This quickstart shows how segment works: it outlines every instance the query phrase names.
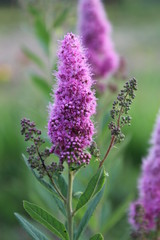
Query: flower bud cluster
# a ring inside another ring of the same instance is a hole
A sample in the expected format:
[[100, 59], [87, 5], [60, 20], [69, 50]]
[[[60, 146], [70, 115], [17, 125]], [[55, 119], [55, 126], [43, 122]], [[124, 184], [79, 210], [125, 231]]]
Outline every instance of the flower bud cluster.
[[117, 97], [117, 100], [113, 102], [112, 110], [110, 111], [111, 117], [114, 120], [110, 122], [108, 126], [111, 131], [111, 135], [112, 137], [114, 136], [115, 137], [115, 141], [113, 142], [120, 142], [125, 139], [123, 138], [125, 137], [123, 133], [122, 134], [121, 129], [125, 124], [130, 125], [131, 119], [131, 118], [128, 114], [129, 109], [130, 111], [130, 106], [132, 103], [132, 101], [135, 97], [135, 93], [134, 93], [137, 89], [137, 82], [134, 78], [125, 83], [124, 87], [120, 92]]
[[131, 235], [132, 239], [136, 239], [138, 240], [142, 239], [146, 239], [147, 235], [147, 224], [148, 224], [145, 218], [144, 219], [145, 213], [145, 211], [142, 205], [139, 201], [132, 203], [132, 204], [130, 208], [130, 215], [131, 213], [134, 217], [133, 218], [133, 223], [135, 227], [136, 228], [132, 231]]
[[136, 240], [143, 240], [141, 239], [148, 240], [159, 240], [160, 234], [159, 236], [160, 224], [160, 217], [157, 217], [155, 220], [154, 225], [155, 223], [155, 228], [151, 230], [148, 229], [149, 223], [150, 220], [146, 218], [146, 211], [143, 205], [143, 202], [141, 202], [138, 200], [131, 204], [130, 209], [130, 217], [131, 215], [130, 222], [133, 226], [134, 224], [134, 229], [132, 229], [131, 234], [131, 239]]
[[21, 124], [22, 128], [21, 130], [21, 134], [25, 136], [25, 141], [32, 141], [32, 143], [30, 147], [27, 147], [27, 152], [29, 156], [28, 158], [28, 162], [31, 168], [36, 170], [37, 171], [38, 171], [40, 177], [44, 177], [45, 175], [52, 174], [57, 171], [61, 171], [63, 170], [62, 166], [58, 166], [57, 163], [53, 162], [49, 165], [47, 165], [45, 164], [45, 160], [50, 156], [50, 152], [48, 148], [43, 148], [43, 150], [41, 150], [41, 146], [46, 142], [41, 138], [41, 131], [37, 129], [35, 123], [30, 121], [30, 120], [25, 118], [21, 120]]
[[99, 150], [95, 141], [93, 141], [91, 145], [89, 150], [90, 150], [91, 155], [95, 157], [96, 159], [100, 160], [100, 150]]

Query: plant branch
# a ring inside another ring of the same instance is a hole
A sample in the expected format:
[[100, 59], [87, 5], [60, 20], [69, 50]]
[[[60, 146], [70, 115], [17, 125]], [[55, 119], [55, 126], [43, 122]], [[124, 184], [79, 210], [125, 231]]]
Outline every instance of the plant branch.
[[51, 182], [51, 183], [54, 187], [60, 197], [64, 202], [65, 203], [66, 203], [66, 199], [65, 198], [57, 187], [54, 181], [53, 180], [52, 176], [50, 174], [47, 170], [47, 168], [41, 155], [37, 147], [36, 147], [38, 155], [39, 156], [44, 169], [46, 171], [47, 175], [49, 178]]
[[102, 167], [102, 166], [110, 151], [114, 143], [115, 137], [116, 136], [112, 136], [110, 144], [104, 157], [102, 161], [100, 162], [99, 167], [99, 168]]
[[[103, 164], [109, 153], [111, 149], [114, 144], [115, 139], [115, 135], [113, 135], [111, 139], [111, 141], [106, 153], [102, 161], [100, 162], [99, 167], [99, 168], [102, 167]], [[123, 106], [121, 106], [118, 117], [117, 122], [117, 128], [121, 127], [120, 126], [120, 119], [121, 115], [123, 112]], [[125, 102], [126, 99], [128, 94], [127, 93], [124, 99]]]

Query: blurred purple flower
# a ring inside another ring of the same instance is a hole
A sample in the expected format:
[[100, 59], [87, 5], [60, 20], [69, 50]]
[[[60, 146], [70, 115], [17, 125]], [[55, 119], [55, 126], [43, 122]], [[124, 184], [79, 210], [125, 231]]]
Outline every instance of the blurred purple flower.
[[50, 116], [48, 126], [48, 133], [53, 144], [51, 151], [58, 155], [60, 158], [60, 164], [66, 160], [69, 165], [74, 163], [79, 165], [83, 163], [88, 164], [90, 160], [91, 156], [88, 152], [84, 152], [86, 147], [90, 146], [94, 132], [94, 126], [90, 118], [96, 111], [96, 99], [92, 90], [91, 92], [91, 87], [93, 83], [89, 66], [88, 66], [83, 47], [82, 47], [80, 38], [69, 32], [60, 43], [60, 48], [58, 54], [59, 62], [58, 71], [56, 75], [58, 83], [58, 86], [55, 92], [55, 98], [54, 104], [50, 106]]
[[[144, 221], [146, 221], [148, 231], [156, 228], [156, 222], [160, 217], [160, 116], [158, 116], [154, 131], [153, 132], [151, 140], [151, 146], [149, 150], [148, 156], [143, 160], [142, 167], [142, 172], [139, 181], [138, 190], [139, 188], [139, 198], [138, 202], [140, 203], [144, 210]], [[136, 228], [135, 217], [135, 211], [133, 210], [136, 203], [132, 203], [131, 207], [130, 208], [130, 223], [134, 226], [132, 227]]]
[[103, 77], [107, 77], [112, 74], [118, 69], [119, 65], [119, 57], [115, 51], [113, 43], [111, 37], [111, 25], [109, 21], [106, 16], [101, 0], [80, 0], [79, 5], [79, 25], [78, 23], [79, 32], [82, 37], [83, 44], [87, 48], [89, 61], [91, 65], [96, 78]]

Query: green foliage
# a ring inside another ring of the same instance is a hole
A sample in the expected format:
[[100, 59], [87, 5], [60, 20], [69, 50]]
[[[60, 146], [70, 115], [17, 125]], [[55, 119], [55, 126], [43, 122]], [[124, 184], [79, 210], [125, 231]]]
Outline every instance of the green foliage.
[[75, 199], [79, 199], [80, 197], [83, 193], [84, 192], [79, 191], [74, 193], [73, 192], [73, 196]]
[[35, 21], [35, 31], [37, 38], [39, 41], [41, 45], [44, 50], [44, 51], [48, 56], [50, 52], [50, 49], [49, 51], [51, 38], [49, 31], [48, 31], [44, 22], [45, 21], [40, 18], [37, 18]]
[[99, 233], [90, 238], [90, 240], [104, 240], [103, 236]]
[[33, 62], [38, 66], [41, 68], [44, 68], [45, 67], [43, 62], [40, 57], [36, 54], [34, 53], [26, 47], [23, 47], [22, 49], [23, 53], [27, 56], [27, 58]]
[[103, 168], [99, 168], [101, 169], [98, 169], [97, 173], [92, 177], [87, 186], [85, 191], [84, 192], [80, 197], [76, 207], [76, 212], [81, 208], [87, 204], [102, 188], [104, 185], [106, 178], [106, 173], [104, 169]]
[[28, 160], [24, 154], [22, 154], [22, 156], [26, 165], [40, 183], [48, 190], [55, 196], [53, 197], [59, 198], [59, 196], [56, 192], [52, 185], [53, 184], [51, 184], [44, 179], [45, 178], [40, 178], [40, 177], [37, 172], [33, 170], [30, 166], [28, 162]]
[[102, 232], [106, 234], [107, 232], [117, 224], [124, 215], [127, 208], [128, 208], [129, 204], [130, 203], [132, 199], [132, 195], [129, 195], [125, 201], [123, 201], [125, 202], [121, 204], [121, 206], [114, 211], [111, 216], [103, 225], [101, 229]]
[[22, 226], [31, 237], [33, 237], [34, 240], [48, 240], [50, 239], [43, 234], [43, 233], [30, 223], [27, 220], [17, 213], [15, 213], [15, 215], [18, 220]]
[[40, 10], [35, 7], [31, 6], [33, 5], [28, 5], [28, 9], [30, 13], [34, 18], [34, 27], [35, 33], [37, 37], [37, 38], [41, 45], [44, 50], [44, 51], [48, 56], [50, 52], [49, 47], [50, 49], [51, 34], [48, 30], [44, 19], [43, 18], [41, 13]]
[[[61, 200], [59, 196], [54, 188], [51, 183], [46, 180], [46, 179], [39, 177], [38, 173], [31, 168], [25, 155], [23, 153], [22, 156], [26, 165], [29, 169], [30, 170], [31, 170], [33, 174], [36, 178], [42, 185], [44, 187], [51, 193], [59, 209], [64, 216], [66, 216], [66, 212], [65, 209], [64, 204]], [[65, 187], [65, 181], [62, 176], [59, 175], [57, 182], [59, 185], [63, 183], [62, 187], [59, 189], [62, 189], [62, 194], [66, 191], [66, 187], [63, 188], [64, 185]], [[63, 190], [64, 188], [65, 190]]]
[[61, 26], [66, 19], [68, 15], [69, 11], [69, 8], [65, 8], [57, 17], [54, 21], [53, 24], [53, 28], [56, 28]]
[[67, 197], [68, 186], [63, 176], [59, 174], [57, 174], [53, 176], [53, 177], [55, 181], [55, 182], [59, 188], [64, 197]]
[[82, 219], [81, 220], [77, 230], [74, 235], [74, 240], [78, 240], [80, 236], [87, 226], [88, 223], [92, 215], [101, 199], [104, 191], [104, 189], [103, 189], [94, 197], [96, 198], [93, 198], [86, 211]]
[[67, 240], [69, 240], [69, 237], [65, 227], [62, 223], [47, 212], [41, 208], [34, 204], [30, 203], [26, 201], [23, 202], [24, 208], [27, 212], [32, 218], [40, 223], [53, 233], [62, 239]]
[[31, 15], [35, 17], [39, 17], [40, 15], [40, 11], [32, 5], [30, 3], [27, 7], [28, 11]]
[[47, 80], [40, 76], [36, 74], [31, 74], [30, 76], [33, 82], [46, 96], [46, 98], [47, 96], [49, 100], [50, 98], [51, 87], [47, 82]]

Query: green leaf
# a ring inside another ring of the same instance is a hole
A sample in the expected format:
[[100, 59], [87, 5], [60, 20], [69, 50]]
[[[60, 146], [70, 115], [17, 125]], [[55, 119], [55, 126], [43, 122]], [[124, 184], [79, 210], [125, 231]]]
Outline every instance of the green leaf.
[[66, 212], [65, 207], [62, 201], [57, 198], [56, 199], [53, 195], [53, 197], [59, 209], [64, 216], [67, 217], [67, 216]]
[[69, 240], [68, 232], [67, 232], [65, 227], [62, 223], [47, 212], [41, 208], [34, 204], [30, 203], [26, 201], [24, 201], [23, 204], [24, 208], [27, 212], [32, 218], [40, 223], [45, 227], [51, 231], [53, 233], [62, 239], [67, 240]]
[[107, 175], [108, 177], [108, 172], [107, 174], [104, 168], [102, 168], [102, 172], [98, 182], [97, 185], [97, 186], [93, 195], [93, 197], [101, 190], [105, 183], [106, 179]]
[[57, 198], [59, 198], [59, 196], [56, 192], [56, 191], [52, 185], [43, 178], [40, 178], [38, 174], [31, 168], [28, 162], [28, 160], [24, 154], [22, 154], [22, 156], [26, 165], [29, 169], [30, 170], [31, 170], [33, 174], [40, 183], [47, 189]]
[[35, 21], [35, 31], [37, 38], [38, 39], [46, 54], [49, 55], [49, 50], [51, 37], [49, 32], [46, 27], [44, 20], [39, 17], [37, 17]]
[[[37, 178], [39, 182], [51, 192], [53, 199], [54, 197], [55, 202], [57, 205], [59, 209], [64, 216], [66, 216], [66, 211], [64, 205], [64, 204], [61, 200], [60, 196], [59, 196], [54, 188], [51, 183], [49, 183], [43, 179], [38, 177], [38, 176], [35, 178]], [[36, 174], [35, 174], [35, 176], [38, 175]]]
[[35, 33], [42, 47], [47, 55], [49, 55], [49, 49], [51, 38], [50, 32], [48, 30], [45, 21], [42, 16], [43, 16], [43, 12], [42, 14], [41, 10], [30, 4], [28, 6], [28, 10], [31, 15], [33, 16], [34, 20], [34, 27]]
[[108, 220], [108, 221], [105, 222], [101, 229], [101, 230], [103, 233], [107, 233], [111, 228], [117, 224], [124, 215], [126, 213], [126, 209], [127, 209], [129, 204], [131, 201], [133, 196], [131, 195], [133, 194], [129, 195], [122, 205], [114, 212], [113, 212], [111, 216]]
[[58, 175], [54, 175], [53, 177], [57, 186], [58, 186], [61, 191], [61, 193], [62, 193], [64, 197], [68, 197], [67, 196], [68, 187], [66, 182], [63, 176], [59, 174]]
[[51, 87], [47, 82], [47, 80], [40, 76], [35, 74], [31, 74], [31, 78], [34, 84], [49, 98], [50, 97]]
[[69, 10], [69, 8], [65, 8], [58, 16], [54, 21], [53, 26], [55, 28], [56, 28], [62, 25], [62, 24], [65, 20], [68, 14]]
[[82, 192], [80, 191], [73, 193], [73, 197], [76, 199], [79, 199], [82, 194]]
[[99, 168], [101, 169], [98, 169], [97, 173], [92, 177], [87, 186], [85, 191], [84, 192], [80, 197], [76, 207], [76, 212], [81, 208], [87, 204], [89, 200], [91, 200], [102, 188], [105, 182], [106, 178], [106, 174], [104, 169], [103, 168]]
[[104, 240], [103, 236], [101, 236], [103, 235], [99, 233], [95, 235], [90, 238], [90, 240]]
[[22, 155], [23, 159], [26, 165], [29, 169], [30, 170], [31, 170], [34, 175], [34, 171], [29, 164], [27, 157], [23, 154]]
[[42, 60], [41, 60], [39, 56], [38, 56], [30, 50], [28, 48], [24, 47], [22, 49], [23, 52], [27, 57], [29, 59], [39, 66], [40, 68], [44, 68], [44, 64]]
[[22, 226], [31, 237], [33, 237], [33, 239], [38, 240], [49, 240], [48, 237], [47, 237], [40, 231], [30, 223], [27, 220], [17, 213], [14, 213], [16, 217]]
[[104, 187], [92, 200], [88, 207], [87, 212], [86, 210], [85, 214], [82, 219], [77, 230], [74, 235], [74, 240], [78, 240], [80, 236], [85, 229], [93, 213], [102, 197], [104, 189]]
[[37, 38], [39, 41], [46, 54], [49, 55], [49, 47], [51, 39], [51, 37], [50, 33], [47, 29], [45, 22], [45, 21], [42, 17], [43, 14], [42, 13], [40, 10], [41, 9], [36, 8], [30, 4], [28, 6], [28, 10], [30, 14], [34, 17], [34, 25], [35, 33], [37, 37]]
[[33, 16], [36, 17], [40, 16], [40, 11], [31, 4], [30, 3], [27, 7], [28, 12]]
[[33, 174], [40, 183], [51, 193], [59, 209], [65, 217], [66, 215], [66, 213], [64, 205], [62, 201], [61, 200], [61, 199], [54, 188], [51, 183], [47, 182], [44, 178], [40, 178], [38, 174], [31, 168], [25, 155], [23, 153], [22, 156], [26, 165], [29, 169], [30, 170], [31, 170]]

